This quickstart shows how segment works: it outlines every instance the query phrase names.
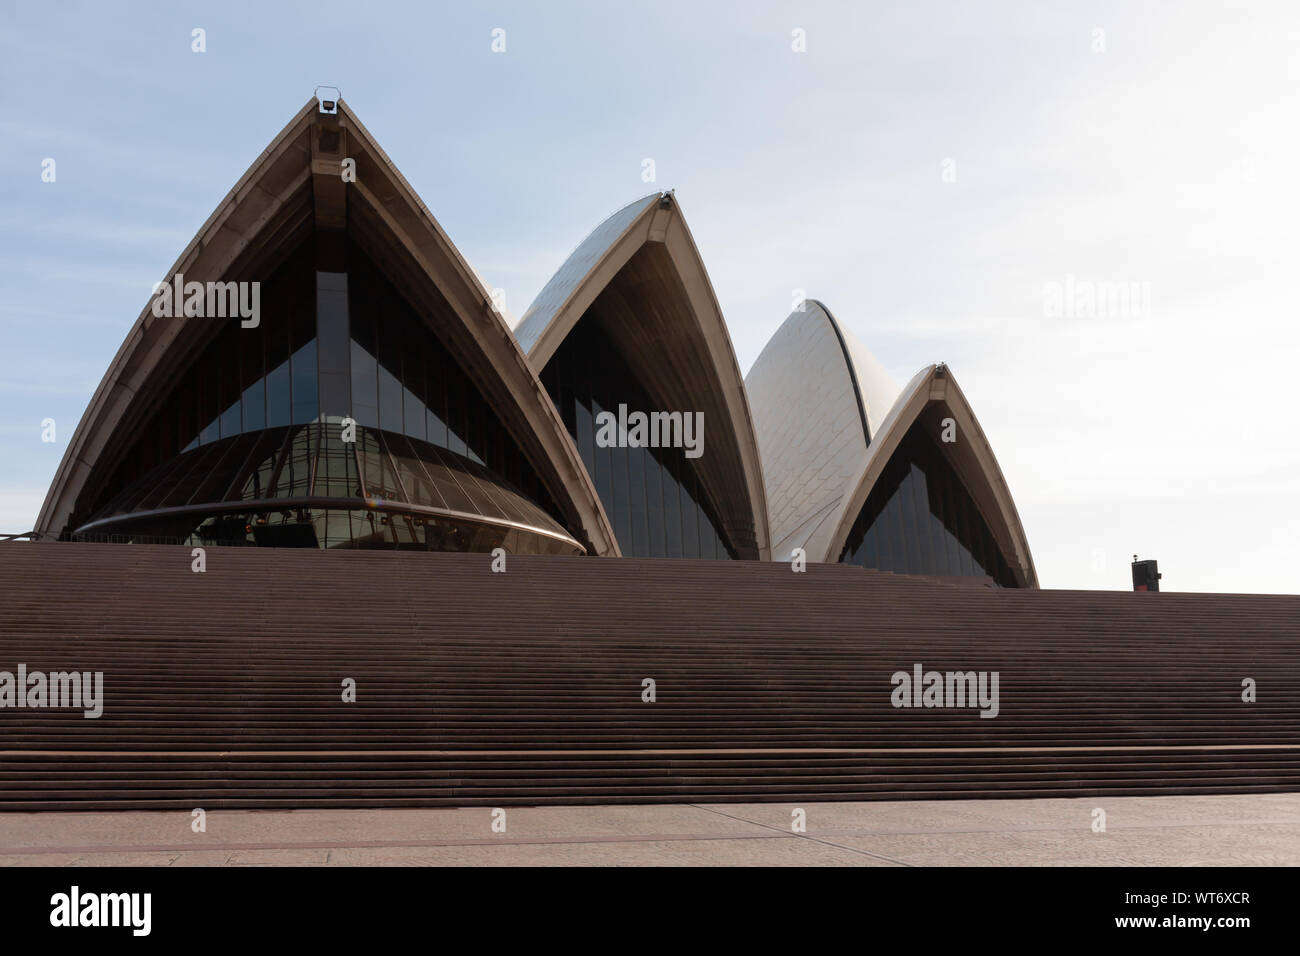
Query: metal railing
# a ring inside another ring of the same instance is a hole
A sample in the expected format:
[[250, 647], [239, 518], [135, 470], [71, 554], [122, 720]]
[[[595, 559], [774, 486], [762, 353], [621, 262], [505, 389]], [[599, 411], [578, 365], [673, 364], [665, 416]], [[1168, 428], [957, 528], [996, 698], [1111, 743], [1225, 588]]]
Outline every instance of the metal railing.
[[253, 547], [257, 545], [253, 542], [223, 539], [208, 540], [201, 537], [187, 536], [186, 537], [124, 533], [73, 533], [66, 539], [75, 542], [112, 543], [121, 544], [190, 545], [208, 547], [216, 546]]

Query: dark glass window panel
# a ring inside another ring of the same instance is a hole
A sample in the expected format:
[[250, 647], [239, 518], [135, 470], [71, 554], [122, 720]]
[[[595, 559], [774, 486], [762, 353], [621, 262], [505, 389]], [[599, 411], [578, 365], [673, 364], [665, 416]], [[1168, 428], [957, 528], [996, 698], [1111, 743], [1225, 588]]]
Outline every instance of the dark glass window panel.
[[479, 465], [484, 463], [484, 456], [490, 456], [492, 452], [491, 443], [487, 440], [489, 411], [486, 407], [478, 404], [466, 404], [466, 429], [465, 438], [467, 449], [466, 456]]
[[183, 451], [197, 443], [198, 426], [197, 419], [197, 397], [195, 393], [193, 375], [186, 373], [170, 400], [175, 407], [178, 435], [176, 440]]
[[447, 398], [446, 410], [444, 418], [447, 424], [448, 431], [447, 448], [459, 456], [468, 457], [469, 447], [466, 440], [467, 426], [467, 413], [466, 403], [457, 400], [465, 384], [463, 376], [458, 368], [444, 359], [444, 382]]
[[435, 487], [421, 458], [420, 452], [407, 440], [395, 436], [389, 440], [389, 448], [398, 470], [398, 476], [411, 503], [440, 508], [446, 508], [446, 503]]
[[351, 382], [349, 366], [350, 340], [348, 314], [347, 275], [343, 273], [317, 272], [316, 277], [317, 338], [319, 374], [320, 411], [323, 416], [340, 418], [350, 415], [351, 403]]
[[681, 491], [677, 478], [670, 469], [665, 468], [660, 470], [663, 480], [663, 520], [665, 531], [665, 540], [667, 557], [683, 557], [680, 507]]
[[649, 517], [645, 473], [649, 456], [645, 448], [628, 448], [627, 453], [631, 535], [633, 546], [632, 553], [638, 556], [650, 556], [648, 523]]
[[681, 475], [681, 483], [684, 491], [682, 513], [682, 558], [699, 558], [699, 535], [697, 522], [698, 508], [695, 504], [697, 492], [693, 471], [683, 469]]
[[222, 411], [219, 417], [219, 435], [223, 438], [233, 437], [243, 431], [240, 405], [239, 364], [238, 343], [232, 331], [239, 328], [237, 323], [226, 328], [218, 338], [215, 348], [215, 367], [211, 374], [218, 384], [218, 403]]
[[716, 549], [717, 535], [713, 528], [705, 522], [699, 522], [699, 537], [700, 557], [707, 559], [716, 559], [718, 555]]
[[219, 410], [217, 381], [209, 368], [204, 368], [198, 378], [198, 390], [200, 405], [199, 419], [202, 423], [199, 435], [199, 444], [206, 444], [219, 438], [219, 429], [218, 418]]
[[403, 386], [402, 392], [404, 429], [404, 433], [413, 438], [424, 440], [426, 436], [427, 420], [425, 406], [415, 393]]
[[880, 570], [941, 576], [987, 576], [1002, 586], [1014, 586], [1015, 578], [971, 496], [937, 444], [920, 423], [911, 428], [887, 465], [856, 519], [840, 560]]
[[225, 438], [233, 437], [242, 433], [242, 411], [240, 403], [236, 401], [220, 415], [219, 421], [220, 437]]
[[397, 307], [392, 288], [386, 283], [381, 286], [372, 306], [377, 309], [376, 326], [377, 330], [378, 390], [379, 418], [380, 427], [386, 431], [403, 432], [403, 404], [400, 378], [407, 318], [403, 311]]
[[283, 428], [258, 433], [256, 445], [251, 451], [245, 467], [245, 473], [230, 497], [247, 500], [269, 498], [269, 490], [285, 434]]
[[575, 390], [573, 394], [572, 412], [570, 434], [574, 436], [581, 457], [589, 475], [595, 475], [595, 428], [592, 411], [587, 398]]
[[466, 466], [466, 471], [475, 481], [486, 499], [490, 500], [500, 517], [508, 521], [519, 521], [526, 524], [535, 523], [535, 507], [529, 507], [525, 499], [514, 491], [508, 484], [496, 479], [493, 475], [482, 463], [470, 462]]
[[426, 438], [431, 443], [444, 448], [448, 448], [449, 435], [447, 426], [444, 419], [431, 407], [426, 406]]
[[[471, 503], [470, 512], [494, 518], [506, 518], [502, 508], [485, 483], [479, 480], [481, 469], [477, 463], [467, 459], [461, 459], [454, 465], [459, 467], [454, 476], [459, 486]], [[444, 453], [443, 460], [448, 462], [453, 456]]]
[[377, 297], [373, 291], [380, 281], [372, 269], [363, 260], [356, 263], [358, 269], [349, 271], [349, 329], [352, 340], [372, 356], [377, 355], [377, 325], [378, 313], [375, 307]]
[[310, 426], [299, 426], [292, 432], [287, 455], [285, 455], [275, 482], [272, 495], [277, 498], [300, 497], [310, 495], [312, 466], [314, 458], [314, 441], [315, 429]]
[[[290, 346], [291, 338], [287, 321], [288, 305], [276, 310], [275, 319], [272, 324], [265, 328], [265, 349], [264, 364], [268, 372], [284, 366], [287, 374], [288, 362], [293, 350]], [[290, 413], [286, 404], [285, 415]], [[271, 399], [268, 393], [268, 404]]]
[[395, 449], [401, 450], [399, 444], [405, 442], [404, 436], [392, 433], [386, 434], [380, 431], [375, 433], [378, 444], [384, 484], [387, 500], [408, 503], [412, 501], [405, 474], [408, 470], [401, 468]]
[[290, 352], [296, 351], [316, 337], [317, 324], [315, 298], [315, 275], [314, 270], [307, 278], [306, 282], [299, 281], [298, 290], [300, 294], [287, 297], [287, 304], [290, 316], [289, 330], [290, 334], [289, 346]]
[[650, 450], [644, 452], [646, 509], [648, 532], [648, 546], [643, 556], [662, 556], [667, 554], [666, 533], [664, 523], [664, 487], [665, 481], [662, 468], [657, 458]]
[[379, 400], [379, 427], [383, 430], [401, 433], [403, 429], [403, 402], [402, 387], [396, 376], [381, 364], [378, 370]]
[[[962, 495], [962, 489], [955, 481], [952, 485], [952, 492], [958, 499], [955, 504], [957, 517], [956, 522], [956, 533], [960, 542], [972, 540], [976, 536], [980, 522], [977, 516], [972, 515], [972, 510], [963, 506]], [[960, 550], [960, 559], [964, 575], [977, 575], [980, 570], [971, 552], [963, 546]]]
[[937, 561], [948, 567], [954, 566], [949, 553], [947, 538], [942, 518], [941, 494], [944, 483], [929, 473], [929, 469], [923, 468], [924, 481], [919, 483], [922, 489], [922, 500], [918, 506], [918, 513], [922, 514], [927, 531], [927, 546]]
[[385, 457], [379, 445], [377, 433], [368, 429], [358, 428], [355, 444], [361, 482], [367, 499], [393, 498], [394, 489], [386, 481]]
[[342, 441], [342, 425], [330, 423], [322, 429], [322, 444], [318, 459], [316, 479], [313, 493], [319, 496], [332, 497], [360, 497], [360, 484], [352, 443]]
[[[457, 462], [459, 468], [454, 477], [463, 491], [473, 503], [473, 512], [489, 517], [508, 520], [518, 520], [519, 516], [512, 512], [508, 512], [501, 498], [494, 494], [491, 480], [487, 478], [485, 471], [476, 463], [468, 459], [461, 459]], [[447, 460], [445, 453], [442, 459]]]
[[162, 460], [169, 460], [174, 458], [179, 450], [179, 445], [177, 441], [177, 428], [176, 424], [177, 410], [174, 404], [165, 405], [157, 417], [157, 424], [159, 432], [159, 443], [162, 454]]
[[595, 436], [599, 435], [601, 421], [606, 410], [600, 401], [593, 398], [591, 405], [593, 436], [593, 458], [594, 466], [590, 476], [612, 524], [613, 514], [612, 464], [609, 447], [603, 445]]
[[878, 567], [879, 558], [876, 543], [876, 526], [873, 524], [867, 528], [865, 533], [860, 551], [861, 563], [867, 567]]
[[454, 401], [449, 404], [447, 421], [448, 425], [447, 448], [454, 453], [467, 458], [469, 451], [468, 446], [463, 436], [465, 429], [464, 419], [465, 413], [463, 405]]
[[226, 444], [214, 442], [198, 449], [189, 456], [188, 460], [182, 459], [183, 466], [170, 475], [166, 483], [160, 483], [154, 493], [141, 499], [135, 510], [149, 510], [176, 507], [187, 505], [214, 465], [219, 461], [226, 449]]
[[177, 459], [162, 464], [120, 493], [103, 509], [101, 516], [105, 516], [145, 509], [143, 502], [155, 503], [163, 498], [178, 470], [192, 467], [193, 459], [183, 455]]
[[724, 548], [720, 537], [716, 529], [710, 529], [712, 533], [711, 536], [711, 557], [715, 559], [721, 559], [728, 556]]
[[291, 361], [292, 391], [292, 422], [297, 425], [314, 421], [318, 415], [317, 355], [316, 344], [314, 340], [301, 346], [293, 355]]
[[465, 489], [465, 482], [468, 476], [464, 473], [467, 463], [465, 459], [445, 449], [434, 449], [437, 461], [427, 460], [429, 473], [438, 491], [451, 510], [474, 513], [474, 506], [470, 496]]
[[[899, 563], [898, 570], [909, 574], [913, 567], [913, 546], [912, 537], [902, 507], [902, 502], [907, 498], [910, 486], [906, 490], [891, 498], [887, 504], [887, 523], [895, 536], [897, 556]], [[898, 484], [902, 485], [910, 475], [910, 469], [901, 472]]]
[[447, 401], [445, 381], [446, 377], [441, 352], [425, 350], [425, 364], [426, 440], [440, 447], [448, 448], [448, 429], [446, 423], [446, 405]]
[[500, 505], [505, 520], [516, 521], [529, 525], [537, 525], [536, 508], [529, 503], [522, 495], [512, 489], [498, 485], [488, 485], [493, 497]]
[[961, 566], [959, 541], [951, 530], [954, 516], [954, 508], [951, 496], [951, 482], [935, 480], [928, 483], [932, 499], [931, 504], [932, 511], [938, 516], [938, 523], [941, 529], [942, 545], [946, 553], [948, 566]]
[[694, 465], [680, 449], [601, 448], [596, 444], [597, 417], [605, 408], [614, 412], [624, 403], [630, 412], [672, 411], [655, 407], [632, 369], [614, 347], [591, 313], [583, 317], [543, 370], [541, 377], [576, 445], [626, 555], [672, 557], [701, 556], [730, 558], [732, 553], [713, 510], [700, 489]]
[[256, 436], [239, 436], [223, 442], [218, 447], [223, 448], [221, 455], [206, 466], [206, 473], [188, 503], [216, 502], [224, 499], [230, 487], [242, 470], [247, 460], [251, 446], [256, 443]]
[[403, 387], [404, 433], [412, 437], [425, 440], [427, 427], [424, 399], [426, 390], [425, 383], [426, 373], [423, 352], [424, 338], [423, 331], [417, 322], [403, 322], [401, 330], [402, 338], [401, 365], [399, 379]]
[[352, 346], [351, 365], [352, 387], [352, 416], [358, 425], [369, 427], [379, 427], [378, 398], [378, 366], [374, 356], [359, 343], [354, 341]]
[[265, 343], [261, 325], [255, 329], [241, 330], [238, 340], [240, 346], [242, 427], [244, 431], [255, 431], [266, 427], [266, 408], [263, 355]]
[[929, 552], [928, 530], [927, 521], [929, 513], [924, 503], [925, 497], [925, 477], [918, 467], [913, 467], [905, 479], [907, 494], [899, 499], [898, 505], [908, 544], [909, 563], [916, 573], [924, 573], [923, 568], [928, 564]]
[[[571, 434], [577, 434], [576, 415], [576, 403], [571, 375], [564, 375], [558, 379], [558, 401], [557, 408], [563, 420], [566, 430]], [[582, 448], [578, 452], [582, 454]]]
[[137, 453], [139, 459], [138, 470], [142, 472], [148, 471], [159, 464], [159, 459], [157, 445], [157, 438], [156, 433], [151, 435], [141, 443]]
[[610, 514], [615, 528], [615, 532], [620, 543], [625, 542], [630, 553], [635, 553], [635, 542], [632, 535], [631, 508], [629, 499], [628, 448], [610, 448], [611, 485], [614, 506]]
[[266, 417], [265, 379], [260, 378], [245, 389], [241, 399], [242, 425], [244, 431], [255, 431], [267, 428]]
[[278, 427], [292, 424], [290, 364], [286, 360], [273, 369], [266, 378], [266, 418], [268, 427]]
[[477, 458], [481, 450], [478, 439], [478, 428], [477, 421], [481, 410], [477, 405], [469, 403], [456, 403], [452, 415], [456, 432], [465, 445], [464, 455], [472, 460]]
[[458, 487], [468, 503], [463, 509], [471, 514], [481, 514], [488, 515], [492, 518], [503, 518], [502, 510], [476, 479], [477, 464], [453, 451], [443, 451], [442, 458], [447, 467], [448, 474]]

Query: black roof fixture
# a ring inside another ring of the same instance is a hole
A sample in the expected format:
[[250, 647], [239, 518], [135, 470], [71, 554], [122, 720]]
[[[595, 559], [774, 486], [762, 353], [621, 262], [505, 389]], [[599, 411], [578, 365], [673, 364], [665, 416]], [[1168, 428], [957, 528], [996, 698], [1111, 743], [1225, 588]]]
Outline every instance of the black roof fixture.
[[1132, 565], [1132, 582], [1134, 591], [1147, 591], [1156, 592], [1160, 591], [1159, 582], [1162, 576], [1158, 571], [1158, 563], [1155, 559], [1141, 560], [1134, 553]]
[[[341, 100], [341, 91], [336, 87], [325, 85], [318, 85], [315, 89], [313, 93], [317, 98], [320, 104], [320, 113], [333, 114], [337, 112], [338, 101]], [[322, 89], [329, 89], [333, 91], [334, 95], [332, 99], [324, 99], [320, 97], [319, 92]]]

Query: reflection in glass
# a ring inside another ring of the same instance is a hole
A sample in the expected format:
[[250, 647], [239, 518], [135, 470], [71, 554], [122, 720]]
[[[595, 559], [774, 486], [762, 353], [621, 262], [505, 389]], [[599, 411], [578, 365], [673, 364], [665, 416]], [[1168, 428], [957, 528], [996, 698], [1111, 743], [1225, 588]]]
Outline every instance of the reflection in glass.
[[[355, 442], [344, 442], [340, 423], [311, 423], [219, 440], [197, 448], [152, 470], [117, 496], [85, 527], [85, 535], [123, 534], [143, 540], [168, 536], [177, 543], [211, 541], [298, 547], [407, 547], [434, 550], [491, 548], [509, 536], [520, 553], [580, 553], [580, 549], [557, 521], [516, 489], [475, 461], [409, 436], [358, 427]], [[320, 521], [310, 536], [305, 527], [279, 528], [296, 514], [340, 510], [343, 516]], [[233, 524], [232, 514], [246, 516]]]

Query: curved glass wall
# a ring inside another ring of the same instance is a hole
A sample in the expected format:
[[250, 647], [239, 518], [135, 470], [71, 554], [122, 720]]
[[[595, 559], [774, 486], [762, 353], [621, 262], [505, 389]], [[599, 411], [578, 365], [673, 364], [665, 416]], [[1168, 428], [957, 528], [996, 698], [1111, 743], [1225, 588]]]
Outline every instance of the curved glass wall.
[[[511, 553], [575, 553], [582, 550], [555, 520], [478, 463], [456, 453], [404, 435], [357, 427], [353, 441], [345, 441], [345, 427], [336, 423], [310, 423], [224, 438], [187, 452], [149, 472], [110, 501], [92, 521], [78, 529], [80, 535], [120, 534], [170, 538], [190, 543], [252, 543], [338, 547], [404, 546], [443, 550], [490, 550], [508, 537]], [[281, 525], [318, 524], [312, 535], [276, 531]], [[350, 525], [348, 509], [364, 505], [369, 512], [353, 511]]]
[[919, 422], [909, 429], [869, 495], [849, 535], [840, 561], [882, 571], [940, 576], [988, 576], [1001, 586], [1015, 587], [1015, 579], [980, 512], [941, 450]]
[[[446, 550], [490, 550], [508, 540], [521, 552], [582, 551], [558, 520], [552, 500], [474, 383], [398, 292], [355, 246], [349, 249], [347, 274], [315, 272], [310, 241], [263, 284], [260, 326], [247, 329], [230, 320], [181, 377], [108, 484], [77, 535], [130, 532], [133, 536], [271, 544], [312, 543], [317, 546], [407, 546]], [[281, 525], [284, 514], [297, 533], [266, 531]], [[344, 417], [355, 421], [344, 442]]]
[[733, 558], [734, 550], [720, 531], [720, 524], [699, 483], [694, 467], [681, 448], [599, 447], [596, 442], [596, 416], [605, 409], [615, 413], [622, 402], [631, 410], [663, 410], [653, 404], [632, 370], [598, 324], [588, 316], [580, 320], [548, 362], [540, 377], [557, 408], [595, 485], [625, 556], [688, 558]]

